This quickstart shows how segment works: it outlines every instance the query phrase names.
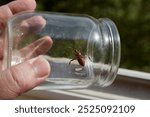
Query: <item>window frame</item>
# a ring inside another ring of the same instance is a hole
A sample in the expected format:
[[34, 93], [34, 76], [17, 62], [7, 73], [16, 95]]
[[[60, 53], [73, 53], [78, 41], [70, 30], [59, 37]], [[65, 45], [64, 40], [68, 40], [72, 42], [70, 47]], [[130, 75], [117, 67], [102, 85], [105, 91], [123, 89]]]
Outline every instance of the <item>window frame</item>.
[[93, 100], [98, 99], [132, 99], [150, 99], [150, 73], [143, 72], [119, 68], [117, 76], [115, 81], [112, 85], [108, 87], [102, 88], [96, 85], [92, 85], [92, 86], [86, 89], [81, 89], [63, 90], [36, 90], [34, 89], [28, 92], [17, 98], [18, 99], [42, 99], [57, 100], [55, 99], [62, 100], [66, 100], [68, 99], [75, 100], [82, 99], [80, 100], [87, 99]]

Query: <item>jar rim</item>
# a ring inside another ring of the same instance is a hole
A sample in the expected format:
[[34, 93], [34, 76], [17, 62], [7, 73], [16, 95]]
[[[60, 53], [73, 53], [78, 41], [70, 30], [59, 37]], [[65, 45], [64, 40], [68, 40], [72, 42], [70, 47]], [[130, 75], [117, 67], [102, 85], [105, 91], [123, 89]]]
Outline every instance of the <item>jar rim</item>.
[[101, 78], [98, 79], [98, 85], [102, 87], [106, 87], [112, 84], [116, 77], [118, 70], [120, 62], [121, 52], [121, 46], [119, 33], [117, 28], [114, 22], [111, 20], [107, 18], [102, 18], [98, 19], [99, 24], [100, 24], [102, 25], [98, 27], [101, 28], [101, 26], [103, 26], [107, 29], [106, 31], [108, 32], [105, 32], [109, 35], [110, 39], [109, 37], [109, 42], [108, 42], [111, 47], [109, 48], [113, 49], [111, 51], [112, 57], [110, 61], [110, 67], [109, 71], [110, 70], [108, 75], [106, 75], [105, 80], [101, 80]]

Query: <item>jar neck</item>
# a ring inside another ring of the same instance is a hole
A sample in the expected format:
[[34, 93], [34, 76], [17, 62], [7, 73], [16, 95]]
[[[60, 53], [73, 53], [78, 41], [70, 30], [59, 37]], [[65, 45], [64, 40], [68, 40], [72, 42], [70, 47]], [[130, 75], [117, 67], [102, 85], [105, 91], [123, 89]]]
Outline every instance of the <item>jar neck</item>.
[[118, 31], [115, 25], [111, 20], [105, 18], [101, 18], [97, 20], [97, 25], [95, 29], [93, 29], [92, 33], [89, 38], [88, 45], [88, 52], [87, 50], [88, 55], [91, 59], [92, 58], [93, 66], [93, 70], [94, 78], [95, 76], [98, 81], [97, 82], [97, 84], [100, 86], [104, 87], [110, 85], [114, 80], [117, 74], [118, 69], [120, 61], [120, 39]]

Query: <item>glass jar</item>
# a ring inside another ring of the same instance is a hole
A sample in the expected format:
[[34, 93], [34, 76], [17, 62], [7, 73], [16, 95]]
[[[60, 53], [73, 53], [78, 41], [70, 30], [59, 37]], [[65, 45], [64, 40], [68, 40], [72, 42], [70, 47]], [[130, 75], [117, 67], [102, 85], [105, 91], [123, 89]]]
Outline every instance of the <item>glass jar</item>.
[[[46, 58], [49, 63], [51, 67], [51, 72], [49, 76], [45, 82], [40, 86], [36, 88], [40, 89], [44, 88], [51, 89], [64, 89], [81, 88], [85, 88], [93, 84], [97, 83], [99, 86], [104, 87], [109, 86], [115, 79], [119, 65], [120, 59], [120, 40], [118, 31], [115, 24], [109, 18], [104, 18], [96, 19], [92, 17], [87, 15], [75, 14], [59, 13], [43, 12], [24, 12], [16, 15], [9, 20], [8, 19], [7, 26], [4, 54], [3, 68], [5, 69], [17, 64], [21, 63], [34, 57], [34, 56], [29, 55], [34, 49], [38, 50], [38, 54]], [[42, 37], [46, 35], [52, 39], [53, 43], [52, 47], [47, 50], [46, 46], [38, 49], [37, 48], [42, 44]], [[32, 47], [26, 51], [21, 51], [26, 48], [32, 45]]]

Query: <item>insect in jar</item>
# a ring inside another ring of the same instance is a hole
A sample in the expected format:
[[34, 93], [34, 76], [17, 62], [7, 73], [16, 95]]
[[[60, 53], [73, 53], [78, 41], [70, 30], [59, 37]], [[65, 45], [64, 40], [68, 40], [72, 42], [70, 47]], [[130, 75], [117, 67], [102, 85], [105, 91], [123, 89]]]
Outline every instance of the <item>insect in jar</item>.
[[70, 60], [69, 64], [71, 64], [72, 61], [77, 60], [80, 65], [83, 66], [85, 65], [85, 56], [83, 56], [79, 50], [76, 49], [74, 50], [75, 54], [75, 58], [71, 60]]

